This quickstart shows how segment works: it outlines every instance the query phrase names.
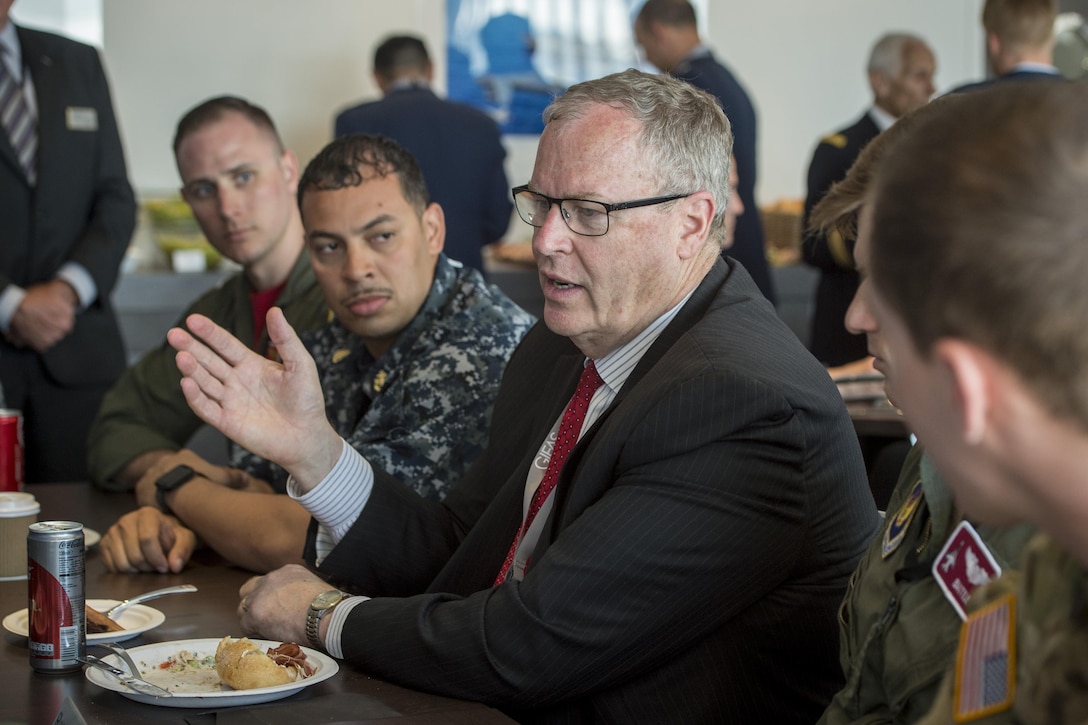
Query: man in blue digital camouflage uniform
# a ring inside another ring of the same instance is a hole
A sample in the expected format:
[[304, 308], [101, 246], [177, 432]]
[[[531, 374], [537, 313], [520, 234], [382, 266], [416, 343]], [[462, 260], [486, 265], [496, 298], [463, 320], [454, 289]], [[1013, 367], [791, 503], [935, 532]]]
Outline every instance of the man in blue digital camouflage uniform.
[[[299, 202], [313, 269], [335, 319], [306, 340], [321, 377], [328, 417], [349, 443], [427, 498], [441, 500], [448, 485], [459, 478], [482, 451], [494, 400], [507, 359], [534, 320], [476, 272], [447, 259], [442, 253], [445, 230], [442, 208], [431, 202], [416, 160], [395, 142], [380, 136], [352, 135], [334, 141], [311, 162], [299, 184]], [[201, 540], [236, 564], [260, 571], [300, 559], [310, 516], [290, 497], [274, 495], [287, 482], [284, 471], [243, 451], [233, 458], [237, 470], [203, 471], [186, 479], [186, 471], [136, 490], [143, 508], [122, 518], [107, 534], [102, 553], [109, 569], [120, 571], [179, 571]]]

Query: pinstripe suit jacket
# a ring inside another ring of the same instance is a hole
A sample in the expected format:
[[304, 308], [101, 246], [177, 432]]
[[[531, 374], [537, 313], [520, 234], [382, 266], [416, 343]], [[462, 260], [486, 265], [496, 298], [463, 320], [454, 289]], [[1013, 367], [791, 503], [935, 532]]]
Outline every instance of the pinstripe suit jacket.
[[850, 572], [878, 525], [856, 438], [838, 393], [823, 370], [779, 319], [741, 266], [721, 259], [636, 368], [612, 405], [574, 449], [558, 483], [556, 504], [524, 581], [491, 585], [521, 518], [523, 492], [529, 463], [576, 386], [584, 356], [568, 341], [537, 324], [510, 360], [494, 412], [488, 451], [440, 505], [424, 501], [380, 472], [370, 501], [350, 534], [322, 563], [321, 572], [357, 591], [378, 597], [352, 610], [342, 637], [346, 659], [369, 672], [409, 686], [498, 706], [523, 722], [814, 722], [841, 683], [836, 614]]

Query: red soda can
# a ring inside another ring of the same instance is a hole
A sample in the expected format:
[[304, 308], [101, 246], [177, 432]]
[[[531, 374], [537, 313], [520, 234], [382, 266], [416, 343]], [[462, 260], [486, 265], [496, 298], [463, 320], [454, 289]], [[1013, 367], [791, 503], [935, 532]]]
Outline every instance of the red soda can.
[[71, 521], [49, 521], [30, 524], [28, 532], [28, 645], [31, 668], [44, 673], [63, 673], [80, 669], [86, 653], [85, 612], [85, 554], [83, 524]]
[[23, 420], [21, 411], [17, 410], [0, 408], [0, 491], [24, 491], [24, 449]]

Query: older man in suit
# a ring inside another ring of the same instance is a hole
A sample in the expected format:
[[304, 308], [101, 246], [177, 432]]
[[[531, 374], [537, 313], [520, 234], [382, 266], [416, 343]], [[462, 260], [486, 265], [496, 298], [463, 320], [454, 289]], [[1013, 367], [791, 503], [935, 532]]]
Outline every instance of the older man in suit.
[[110, 297], [135, 224], [135, 199], [129, 183], [107, 82], [96, 50], [59, 36], [15, 26], [8, 18], [12, 0], [0, 0], [0, 223], [0, 374], [8, 406], [24, 412], [27, 481], [81, 480], [86, 478], [84, 439], [103, 395], [126, 367], [123, 345]]
[[406, 685], [492, 704], [524, 722], [604, 721], [813, 723], [838, 686], [836, 614], [850, 571], [878, 526], [851, 423], [831, 380], [783, 323], [740, 264], [721, 257], [732, 132], [714, 98], [682, 81], [632, 70], [573, 86], [549, 107], [531, 180], [514, 191], [519, 214], [534, 230], [533, 246], [545, 299], [544, 324], [535, 326], [509, 361], [494, 411], [487, 450], [441, 504], [424, 501], [346, 446], [325, 420], [314, 365], [277, 312], [268, 320], [285, 364], [263, 360], [204, 318], [189, 318], [189, 330], [171, 330], [186, 397], [199, 415], [251, 448], [277, 459], [295, 477], [291, 490], [317, 519], [306, 555], [322, 575], [360, 596], [348, 596], [300, 566], [286, 567], [244, 585], [240, 607], [242, 629], [285, 640], [306, 641], [375, 674]]

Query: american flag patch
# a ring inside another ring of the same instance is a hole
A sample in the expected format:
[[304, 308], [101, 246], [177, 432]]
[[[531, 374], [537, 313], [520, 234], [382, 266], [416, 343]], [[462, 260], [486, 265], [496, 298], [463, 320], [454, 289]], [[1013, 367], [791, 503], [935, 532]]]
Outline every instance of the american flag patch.
[[954, 717], [956, 722], [968, 722], [1009, 708], [1013, 701], [1015, 686], [1015, 597], [1009, 594], [971, 614], [962, 626], [957, 656], [954, 697], [955, 707]]

